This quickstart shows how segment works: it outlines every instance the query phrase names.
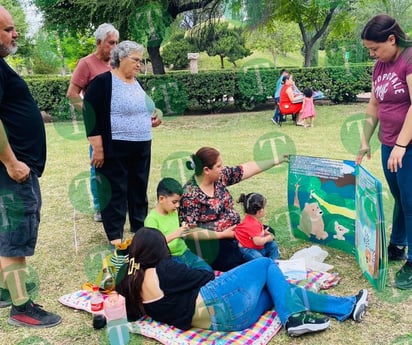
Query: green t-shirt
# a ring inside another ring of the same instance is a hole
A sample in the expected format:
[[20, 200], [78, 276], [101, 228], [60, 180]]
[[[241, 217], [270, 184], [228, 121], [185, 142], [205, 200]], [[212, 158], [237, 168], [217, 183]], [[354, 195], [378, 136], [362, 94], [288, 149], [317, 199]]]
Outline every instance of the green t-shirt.
[[[166, 236], [176, 231], [179, 227], [179, 220], [178, 216], [177, 211], [164, 215], [160, 214], [154, 209], [149, 212], [143, 224], [148, 227], [152, 227], [158, 229]], [[178, 238], [168, 243], [172, 256], [181, 256], [188, 248], [186, 244], [182, 238]]]

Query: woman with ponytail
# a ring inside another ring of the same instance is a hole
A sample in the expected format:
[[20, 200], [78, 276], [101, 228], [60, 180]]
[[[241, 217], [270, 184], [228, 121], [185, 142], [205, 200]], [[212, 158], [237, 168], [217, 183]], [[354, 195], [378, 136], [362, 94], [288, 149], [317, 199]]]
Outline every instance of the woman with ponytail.
[[395, 19], [385, 14], [381, 14], [374, 17], [366, 24], [361, 34], [361, 38], [371, 57], [377, 60], [372, 75], [371, 97], [366, 110], [366, 115], [360, 149], [355, 161], [360, 164], [364, 156], [371, 157], [370, 140], [379, 122], [379, 129], [378, 136], [381, 143], [381, 160], [385, 177], [394, 200], [394, 209], [392, 223], [392, 227], [388, 249], [388, 260], [393, 261], [406, 261], [395, 277], [395, 286], [400, 289], [412, 289], [412, 142], [412, 42], [401, 28]]
[[[241, 331], [253, 325], [265, 311], [275, 308], [289, 336], [296, 336], [326, 330], [330, 325], [329, 317], [333, 317], [340, 321], [351, 319], [359, 323], [365, 314], [368, 302], [368, 291], [362, 288], [358, 294], [341, 297], [324, 294], [318, 294], [287, 282], [276, 263], [268, 258], [259, 258], [246, 263], [220, 275], [217, 279], [212, 271], [191, 268], [172, 259], [163, 233], [156, 229], [144, 227], [135, 234], [129, 249], [129, 262], [123, 266], [117, 277], [116, 290], [126, 298], [126, 307], [129, 321], [134, 321], [146, 314], [156, 321], [165, 323], [184, 330], [194, 327], [219, 332]], [[324, 314], [319, 316], [313, 312]]]
[[194, 170], [194, 176], [185, 184], [179, 210], [180, 221], [185, 223], [190, 227], [198, 227], [207, 229], [217, 232], [226, 232], [228, 238], [216, 240], [210, 239], [206, 241], [198, 240], [194, 244], [187, 240], [189, 247], [200, 256], [204, 258], [215, 270], [226, 271], [244, 262], [237, 244], [234, 240], [234, 228], [240, 221], [240, 216], [234, 207], [234, 201], [227, 187], [236, 184], [274, 166], [288, 161], [288, 156], [283, 156], [280, 160], [275, 159], [261, 162], [250, 161], [233, 167], [224, 166], [219, 151], [211, 147], [201, 147], [187, 164], [188, 169]]

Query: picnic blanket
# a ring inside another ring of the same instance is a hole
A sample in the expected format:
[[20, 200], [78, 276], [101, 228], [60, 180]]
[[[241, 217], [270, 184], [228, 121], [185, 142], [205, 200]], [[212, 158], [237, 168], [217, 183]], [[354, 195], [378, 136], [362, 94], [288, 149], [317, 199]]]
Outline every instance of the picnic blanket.
[[151, 318], [145, 317], [135, 322], [129, 324], [129, 328], [132, 333], [137, 333], [155, 339], [163, 344], [171, 345], [220, 344], [231, 344], [266, 345], [276, 334], [280, 330], [282, 326], [276, 312], [273, 310], [267, 312], [261, 316], [257, 322], [251, 327], [242, 331], [236, 332], [218, 332], [194, 328], [184, 331], [172, 326], [152, 320]]
[[[215, 332], [207, 330], [192, 328], [186, 331], [181, 330], [173, 326], [158, 322], [146, 316], [134, 322], [129, 322], [129, 329], [131, 333], [137, 333], [147, 337], [152, 338], [166, 345], [185, 345], [208, 344], [212, 345], [225, 344], [248, 344], [266, 345], [275, 336], [282, 326], [275, 310], [271, 310], [262, 315], [256, 323], [251, 327], [239, 332]], [[340, 276], [336, 273], [308, 271], [306, 279], [298, 281], [290, 281], [313, 291], [317, 291], [335, 286], [340, 280]], [[57, 300], [64, 305], [76, 309], [83, 310], [90, 313], [90, 306], [91, 290], [78, 290], [78, 291], [64, 295]]]

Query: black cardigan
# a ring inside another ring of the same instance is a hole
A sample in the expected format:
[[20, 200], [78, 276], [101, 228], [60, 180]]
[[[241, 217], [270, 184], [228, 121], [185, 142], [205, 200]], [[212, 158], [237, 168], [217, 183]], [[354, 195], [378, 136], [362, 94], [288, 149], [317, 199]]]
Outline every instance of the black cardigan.
[[83, 117], [85, 125], [87, 137], [102, 135], [104, 153], [105, 157], [111, 157], [115, 154], [112, 143], [111, 124], [111, 117], [110, 119], [111, 109], [112, 81], [112, 75], [110, 71], [109, 72], [105, 72], [95, 77], [88, 86], [83, 103]]

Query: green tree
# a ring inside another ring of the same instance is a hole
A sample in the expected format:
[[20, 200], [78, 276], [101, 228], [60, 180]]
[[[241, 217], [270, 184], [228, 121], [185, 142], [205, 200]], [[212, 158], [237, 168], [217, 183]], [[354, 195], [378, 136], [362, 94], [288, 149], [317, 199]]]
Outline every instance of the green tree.
[[223, 0], [162, 0], [158, 1], [148, 0], [123, 0], [113, 1], [91, 0], [32, 0], [44, 14], [46, 25], [54, 30], [58, 28], [76, 30], [84, 30], [95, 27], [104, 22], [111, 22], [119, 29], [122, 39], [132, 39], [138, 41], [147, 47], [154, 73], [159, 74], [165, 73], [162, 58], [160, 54], [160, 45], [167, 36], [167, 30], [179, 14], [196, 9], [212, 13], [218, 9]]
[[185, 69], [188, 65], [188, 53], [196, 51], [195, 47], [185, 38], [183, 33], [173, 35], [173, 36], [166, 45], [163, 46], [161, 50], [162, 57], [165, 64], [173, 67], [173, 69]]
[[232, 8], [241, 8], [242, 3], [246, 9], [247, 18], [246, 22], [252, 28], [269, 25], [267, 24], [276, 19], [283, 22], [293, 22], [298, 24], [301, 36], [303, 42], [304, 66], [307, 67], [311, 66], [312, 56], [314, 53], [314, 48], [317, 43], [327, 31], [329, 25], [333, 24], [333, 20], [337, 13], [347, 13], [351, 8], [353, 0], [231, 0]]
[[277, 58], [279, 54], [286, 54], [289, 52], [293, 52], [301, 48], [302, 44], [299, 29], [296, 23], [285, 23], [277, 20], [273, 20], [265, 26], [254, 29], [247, 32], [247, 37], [248, 47], [254, 50], [268, 51], [272, 54], [275, 67], [277, 64]]
[[59, 72], [59, 68], [63, 67], [62, 64], [61, 59], [58, 54], [55, 43], [56, 39], [55, 35], [51, 34], [44, 30], [40, 30], [35, 37], [36, 43], [34, 47], [33, 54], [33, 69], [34, 73], [41, 74], [54, 74]]
[[66, 68], [70, 71], [74, 70], [76, 66], [79, 59], [91, 53], [95, 48], [95, 39], [91, 32], [87, 34], [74, 33], [67, 31], [56, 33], [59, 35], [61, 47], [62, 55], [64, 56], [65, 64]]
[[412, 0], [360, 0], [355, 2], [354, 6], [354, 12], [356, 15], [356, 21], [353, 22], [352, 28], [355, 32], [356, 38], [359, 39], [359, 34], [366, 22], [374, 16], [380, 13], [385, 13], [395, 18], [400, 24], [403, 29], [407, 30], [412, 28], [412, 24], [410, 18], [412, 14]]
[[251, 55], [251, 51], [246, 46], [246, 40], [243, 34], [243, 29], [239, 27], [229, 27], [229, 22], [219, 22], [212, 25], [206, 23], [193, 29], [191, 36], [192, 43], [201, 51], [205, 51], [210, 56], [219, 56], [222, 70], [224, 67], [224, 58], [227, 58], [236, 68], [236, 61], [247, 56]]
[[394, 17], [406, 31], [412, 28], [411, 22], [409, 18], [412, 14], [412, 0], [361, 0], [353, 3], [352, 11], [348, 12], [343, 16], [339, 12], [335, 18], [334, 23], [325, 41], [325, 47], [328, 64], [333, 65], [341, 65], [346, 62], [362, 62], [368, 60], [368, 54], [363, 47], [360, 37], [360, 33], [363, 27], [369, 19], [379, 13], [386, 13]]

